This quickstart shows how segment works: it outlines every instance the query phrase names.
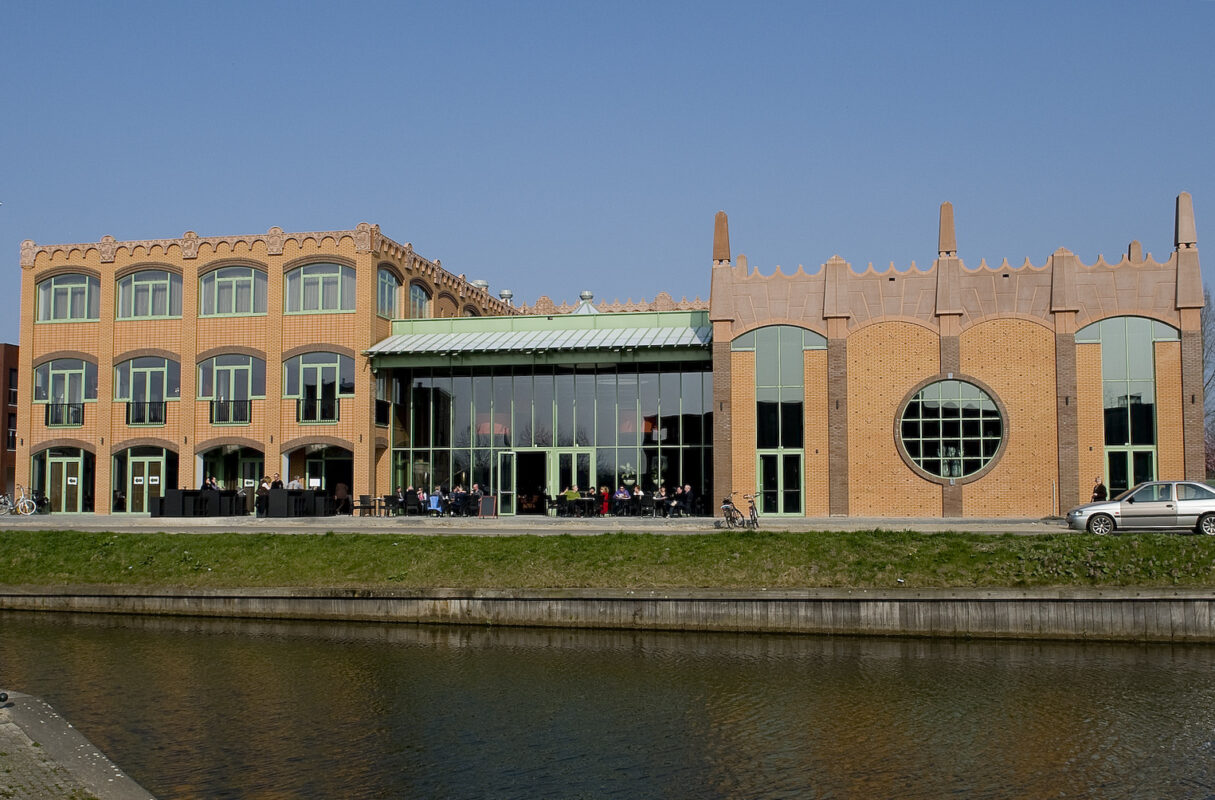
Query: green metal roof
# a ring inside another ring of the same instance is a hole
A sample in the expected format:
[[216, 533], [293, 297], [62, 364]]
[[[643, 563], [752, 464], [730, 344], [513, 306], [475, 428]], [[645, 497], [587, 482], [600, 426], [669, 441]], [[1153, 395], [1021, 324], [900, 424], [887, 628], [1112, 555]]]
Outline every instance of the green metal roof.
[[393, 334], [364, 352], [385, 365], [444, 359], [487, 358], [496, 362], [558, 358], [587, 354], [598, 360], [633, 360], [637, 357], [671, 357], [708, 358], [713, 331], [706, 311], [678, 311], [575, 315], [475, 317], [393, 321]]

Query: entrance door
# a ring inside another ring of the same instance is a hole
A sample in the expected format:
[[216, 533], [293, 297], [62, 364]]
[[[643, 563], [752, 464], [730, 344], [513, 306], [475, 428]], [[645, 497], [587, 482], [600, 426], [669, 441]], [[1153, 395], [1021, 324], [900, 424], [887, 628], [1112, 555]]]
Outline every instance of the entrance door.
[[760, 499], [758, 505], [762, 514], [802, 515], [802, 453], [775, 452], [777, 453], [759, 453], [758, 458], [758, 468]]
[[164, 456], [132, 456], [128, 463], [128, 485], [127, 489], [128, 511], [135, 513], [146, 513], [150, 511], [153, 499], [163, 496]]
[[254, 492], [259, 483], [260, 479], [265, 473], [263, 465], [263, 459], [241, 458], [238, 465], [238, 486], [228, 486], [235, 489], [245, 488], [250, 495]]
[[577, 485], [581, 491], [594, 491], [595, 484], [592, 466], [594, 464], [593, 451], [589, 450], [563, 451], [556, 452], [556, 468], [552, 473], [556, 479], [556, 485], [550, 484], [550, 492], [554, 496], [563, 492], [572, 485]]
[[499, 514], [510, 515], [515, 514], [515, 467], [516, 453], [512, 451], [500, 451], [498, 455], [497, 488]]
[[51, 456], [48, 460], [48, 496], [51, 506], [51, 511], [55, 513], [76, 513], [81, 511], [81, 457], [71, 457]]
[[[318, 459], [308, 459], [306, 462], [305, 484], [307, 488], [324, 490], [328, 488], [325, 481], [325, 464], [324, 460]], [[314, 484], [314, 480], [319, 481], [319, 483]]]
[[1156, 475], [1155, 464], [1156, 457], [1155, 448], [1108, 448], [1106, 452], [1107, 466], [1107, 484], [1112, 498], [1129, 488], [1144, 482], [1154, 480]]

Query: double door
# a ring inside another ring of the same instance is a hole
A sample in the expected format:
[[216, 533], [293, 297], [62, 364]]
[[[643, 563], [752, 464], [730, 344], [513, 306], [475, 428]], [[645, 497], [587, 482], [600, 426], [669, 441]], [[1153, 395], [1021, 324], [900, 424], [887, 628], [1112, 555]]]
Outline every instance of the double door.
[[47, 493], [51, 511], [55, 513], [75, 513], [81, 511], [83, 466], [81, 456], [50, 456], [48, 460]]
[[1139, 448], [1133, 447], [1106, 448], [1106, 481], [1111, 499], [1129, 488], [1144, 482], [1154, 480], [1156, 475], [1156, 452], [1154, 447]]
[[150, 511], [154, 500], [163, 496], [164, 491], [163, 482], [165, 456], [130, 456], [128, 462], [127, 511], [134, 513], [146, 513]]
[[[761, 452], [757, 456], [757, 470], [759, 497], [757, 503], [760, 513], [771, 515], [802, 515], [803, 473], [803, 455], [801, 451], [792, 452], [784, 451]], [[740, 509], [746, 511], [746, 504], [738, 503]]]
[[[596, 483], [594, 450], [587, 448], [538, 451], [498, 451], [494, 487], [498, 500], [498, 513], [503, 514], [517, 514], [516, 502], [523, 503], [525, 513], [537, 486], [542, 486], [549, 497], [556, 497], [570, 487], [576, 485], [582, 492], [595, 491]], [[523, 476], [519, 473], [517, 461], [521, 454], [527, 457]], [[535, 462], [541, 452], [544, 456], [542, 464]], [[542, 466], [545, 475], [538, 475]]]

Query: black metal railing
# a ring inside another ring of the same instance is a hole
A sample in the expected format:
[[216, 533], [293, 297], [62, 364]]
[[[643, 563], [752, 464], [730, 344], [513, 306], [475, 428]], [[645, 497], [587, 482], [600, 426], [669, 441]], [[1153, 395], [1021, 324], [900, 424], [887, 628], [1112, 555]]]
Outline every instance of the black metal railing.
[[318, 398], [314, 399], [298, 399], [296, 422], [338, 422], [340, 417], [340, 401], [336, 398]]
[[82, 426], [84, 422], [84, 403], [64, 403], [62, 404], [46, 404], [45, 409], [45, 426], [52, 427]]
[[126, 425], [164, 425], [166, 421], [166, 401], [147, 401], [145, 402], [126, 402]]
[[211, 400], [210, 405], [210, 424], [250, 424], [252, 415], [252, 400]]

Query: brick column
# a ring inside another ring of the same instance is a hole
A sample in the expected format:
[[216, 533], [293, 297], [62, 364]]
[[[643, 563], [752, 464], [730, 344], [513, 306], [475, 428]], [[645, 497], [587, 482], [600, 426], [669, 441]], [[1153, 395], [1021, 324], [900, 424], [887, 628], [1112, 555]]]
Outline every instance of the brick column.
[[716, 504], [730, 493], [733, 476], [732, 404], [731, 399], [732, 384], [731, 353], [729, 337], [729, 323], [715, 323], [712, 347], [713, 415], [712, 455], [713, 471], [713, 493], [711, 509], [716, 516]]

